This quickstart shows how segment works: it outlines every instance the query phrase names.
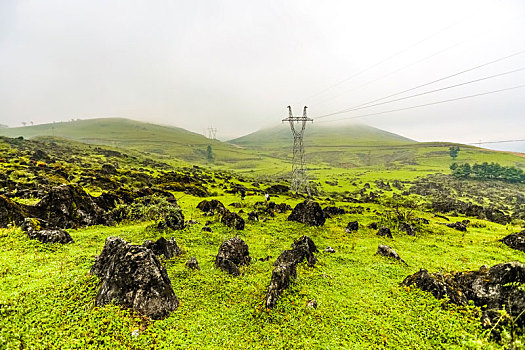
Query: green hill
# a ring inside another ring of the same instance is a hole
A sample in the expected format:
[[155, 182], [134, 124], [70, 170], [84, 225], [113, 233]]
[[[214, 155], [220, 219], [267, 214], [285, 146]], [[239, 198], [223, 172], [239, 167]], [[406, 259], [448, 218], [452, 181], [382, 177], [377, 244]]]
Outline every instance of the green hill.
[[[394, 145], [415, 143], [415, 141], [396, 134], [365, 125], [326, 126], [313, 124], [308, 124], [305, 129], [304, 138], [305, 144], [310, 147], [337, 146], [346, 146], [365, 145], [369, 146], [378, 145]], [[249, 148], [260, 149], [273, 149], [285, 147], [290, 147], [293, 140], [289, 125], [286, 123], [272, 128], [263, 129], [242, 137], [234, 139], [229, 141], [230, 143]]]

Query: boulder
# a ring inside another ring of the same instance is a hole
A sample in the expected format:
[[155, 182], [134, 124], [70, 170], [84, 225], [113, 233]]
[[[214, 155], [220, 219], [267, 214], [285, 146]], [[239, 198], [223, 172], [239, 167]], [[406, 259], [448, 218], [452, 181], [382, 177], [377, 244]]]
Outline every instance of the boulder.
[[224, 205], [219, 201], [215, 199], [209, 200], [211, 201], [205, 200], [201, 201], [197, 206], [197, 208], [204, 212], [207, 215], [211, 215], [215, 214], [215, 212], [221, 213], [225, 211], [226, 209]]
[[331, 253], [335, 253], [335, 249], [329, 246], [326, 248], [325, 248], [324, 252]]
[[324, 208], [323, 211], [326, 217], [328, 217], [345, 214], [346, 212], [344, 209], [333, 206], [328, 206]]
[[415, 236], [416, 231], [413, 225], [407, 222], [403, 222], [399, 224], [399, 230], [402, 231], [406, 232], [407, 235], [411, 236]]
[[266, 297], [266, 307], [270, 309], [276, 305], [277, 300], [282, 293], [297, 276], [297, 264], [301, 262], [306, 258], [308, 262], [309, 266], [314, 266], [317, 260], [313, 253], [319, 251], [313, 241], [307, 236], [303, 236], [292, 244], [292, 249], [283, 251], [274, 264], [275, 267], [273, 271], [271, 280]]
[[288, 221], [295, 221], [311, 226], [320, 226], [324, 225], [325, 221], [325, 215], [318, 202], [307, 200], [297, 204], [288, 218]]
[[45, 221], [34, 218], [25, 218], [22, 227], [23, 231], [27, 232], [29, 239], [36, 239], [43, 243], [60, 243], [62, 244], [73, 243], [74, 241], [68, 232], [61, 229], [53, 228], [46, 228], [47, 224]]
[[105, 213], [103, 209], [98, 206], [90, 195], [85, 192], [81, 186], [75, 185], [62, 185], [60, 186], [52, 187], [36, 206], [32, 207], [30, 211], [37, 217], [47, 221], [50, 227], [67, 228], [76, 228], [94, 225], [107, 225], [112, 224], [111, 220]]
[[94, 305], [101, 306], [114, 302], [124, 307], [130, 308], [153, 319], [163, 319], [178, 307], [179, 301], [176, 297], [166, 270], [152, 251], [146, 247], [129, 244], [120, 237], [108, 237], [101, 253], [92, 267], [90, 273], [98, 276], [102, 281]]
[[245, 223], [243, 218], [239, 215], [237, 213], [226, 211], [223, 215], [221, 219], [221, 223], [231, 228], [238, 230], [243, 230], [245, 226]]
[[181, 251], [177, 244], [175, 239], [171, 237], [168, 241], [163, 237], [154, 242], [150, 240], [146, 240], [143, 244], [143, 246], [153, 251], [156, 256], [164, 255], [165, 259], [170, 259], [181, 254]]
[[191, 269], [196, 270], [200, 270], [200, 268], [197, 261], [196, 257], [192, 257], [186, 262], [185, 266]]
[[499, 241], [501, 241], [502, 242], [511, 248], [517, 250], [524, 252], [525, 252], [525, 230], [521, 231], [521, 232], [508, 235]]
[[180, 230], [185, 227], [184, 216], [181, 209], [178, 207], [172, 207], [165, 216], [158, 224], [158, 229], [164, 229], [166, 228], [174, 230]]
[[402, 262], [406, 265], [408, 266], [408, 265], [399, 255], [394, 249], [389, 246], [385, 245], [379, 245], [377, 250], [376, 255], [379, 255], [384, 256], [389, 258], [393, 258]]
[[277, 184], [271, 186], [266, 189], [266, 192], [270, 194], [283, 194], [287, 193], [290, 189], [289, 186]]
[[469, 220], [463, 220], [463, 221], [451, 223], [449, 224], [444, 224], [448, 227], [453, 228], [459, 231], [465, 232], [467, 231], [467, 227], [470, 222]]
[[279, 213], [284, 213], [292, 210], [292, 207], [289, 205], [285, 203], [275, 204], [274, 210]]
[[383, 226], [381, 227], [380, 227], [377, 233], [378, 236], [382, 236], [390, 238], [393, 238], [390, 228]]
[[215, 266], [227, 272], [232, 275], [236, 276], [240, 275], [240, 271], [239, 266], [246, 265], [250, 265], [251, 259], [249, 252], [248, 245], [241, 239], [237, 237], [234, 237], [222, 243], [217, 254], [215, 262]]
[[476, 271], [453, 272], [444, 274], [440, 273], [430, 273], [426, 270], [422, 269], [418, 272], [405, 278], [402, 284], [408, 286], [414, 285], [421, 289], [429, 292], [439, 299], [447, 296], [451, 302], [461, 305], [467, 304], [470, 300], [477, 306], [481, 307], [482, 311], [481, 323], [486, 328], [494, 328], [497, 324], [502, 325], [509, 320], [500, 319], [499, 310], [504, 308], [511, 317], [515, 326], [522, 329], [525, 325], [525, 318], [519, 317], [525, 310], [525, 290], [521, 287], [525, 281], [525, 266], [518, 262], [496, 264], [490, 268], [485, 265]]
[[345, 227], [345, 232], [348, 233], [350, 233], [354, 231], [358, 231], [359, 225], [357, 221], [353, 221], [348, 223], [346, 229]]
[[259, 219], [258, 213], [256, 211], [252, 211], [248, 213], [248, 220], [254, 221], [258, 221]]
[[212, 231], [211, 227], [207, 226], [203, 226], [201, 230], [205, 232], [212, 232]]
[[377, 222], [373, 222], [371, 223], [367, 226], [371, 229], [378, 229], [378, 224]]
[[8, 198], [3, 195], [0, 195], [0, 228], [6, 228], [10, 224], [20, 225], [24, 222], [24, 218], [27, 216], [27, 213], [24, 206], [20, 205], [12, 200]]

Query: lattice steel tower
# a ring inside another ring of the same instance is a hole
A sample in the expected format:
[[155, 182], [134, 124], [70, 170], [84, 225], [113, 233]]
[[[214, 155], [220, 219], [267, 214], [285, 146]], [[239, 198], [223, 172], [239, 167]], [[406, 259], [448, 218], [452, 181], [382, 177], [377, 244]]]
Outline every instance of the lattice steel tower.
[[310, 188], [309, 188], [305, 170], [304, 147], [303, 138], [306, 122], [313, 122], [313, 119], [308, 118], [306, 112], [307, 107], [305, 106], [303, 110], [303, 117], [293, 117], [291, 106], [288, 106], [289, 114], [288, 118], [282, 120], [282, 122], [289, 122], [294, 139], [293, 150], [292, 173], [291, 186], [291, 190], [297, 192], [302, 192], [303, 190], [310, 194]]

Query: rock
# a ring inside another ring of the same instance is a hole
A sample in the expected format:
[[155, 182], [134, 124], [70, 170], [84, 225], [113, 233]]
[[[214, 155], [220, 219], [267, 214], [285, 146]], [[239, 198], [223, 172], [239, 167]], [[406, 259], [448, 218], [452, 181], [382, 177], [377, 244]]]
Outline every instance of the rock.
[[258, 221], [259, 219], [258, 213], [254, 211], [248, 213], [248, 220], [254, 221]]
[[208, 232], [212, 232], [212, 230], [209, 226], [205, 226], [203, 227], [202, 227], [201, 231]]
[[200, 270], [200, 268], [197, 261], [196, 257], [192, 257], [186, 262], [185, 266], [191, 269], [196, 270]]
[[220, 213], [218, 214], [223, 213], [226, 209], [224, 205], [219, 201], [215, 199], [209, 200], [211, 201], [205, 200], [201, 201], [197, 206], [197, 208], [204, 212], [207, 215], [212, 215], [216, 213], [214, 212]]
[[45, 228], [48, 224], [42, 220], [35, 218], [25, 218], [22, 226], [22, 230], [27, 232], [29, 239], [36, 239], [43, 243], [62, 243], [60, 244], [74, 243], [74, 241], [68, 232], [60, 229], [54, 228]]
[[352, 221], [351, 223], [350, 221], [345, 229], [346, 234], [347, 233], [350, 233], [354, 231], [358, 231], [358, 229], [359, 225], [357, 221]]
[[105, 213], [103, 209], [98, 206], [90, 195], [85, 192], [81, 186], [75, 185], [63, 185], [52, 187], [36, 206], [31, 208], [31, 212], [36, 214], [35, 216], [48, 222], [50, 227], [67, 228], [76, 228], [94, 225], [107, 225], [112, 224], [112, 220]]
[[105, 174], [111, 175], [115, 175], [117, 174], [117, 170], [114, 165], [107, 163], [105, 164], [103, 164], [101, 168], [101, 172]]
[[377, 233], [378, 236], [385, 236], [389, 238], [393, 238], [390, 228], [383, 226], [381, 227], [380, 227]]
[[243, 230], [245, 226], [245, 223], [243, 218], [236, 213], [232, 212], [226, 211], [223, 215], [221, 219], [221, 223], [231, 228], [233, 228], [237, 230]]
[[170, 259], [181, 254], [181, 251], [176, 242], [174, 238], [167, 240], [163, 237], [161, 237], [155, 242], [148, 240], [143, 243], [143, 246], [153, 251], [156, 256], [164, 255], [165, 259]]
[[283, 194], [287, 193], [290, 189], [289, 186], [288, 186], [277, 184], [278, 185], [273, 185], [267, 188], [266, 191], [267, 193], [272, 194]]
[[411, 236], [415, 236], [415, 230], [414, 226], [407, 222], [403, 222], [399, 224], [399, 230], [402, 231], [406, 232], [407, 235]]
[[232, 275], [236, 276], [240, 275], [239, 266], [246, 265], [250, 265], [251, 259], [249, 252], [248, 245], [241, 239], [237, 237], [234, 237], [222, 243], [217, 254], [215, 262], [215, 266], [227, 272]]
[[[426, 270], [422, 269], [418, 272], [405, 278], [402, 284], [406, 286], [414, 285], [421, 289], [432, 293], [436, 298], [440, 299], [446, 296], [455, 304], [464, 305], [470, 300], [482, 309], [482, 325], [486, 328], [491, 328], [496, 326], [500, 320], [500, 315], [498, 311], [504, 307], [506, 311], [513, 319], [514, 325], [522, 329], [525, 325], [525, 319], [518, 317], [525, 309], [525, 292], [520, 286], [525, 282], [525, 266], [518, 262], [510, 262], [498, 264], [490, 268], [484, 265], [477, 271], [454, 272], [445, 274], [437, 273], [430, 273]], [[503, 320], [499, 325], [508, 321]]]
[[467, 227], [470, 222], [469, 220], [462, 220], [464, 221], [447, 224], [444, 224], [448, 227], [453, 228], [459, 231], [465, 232], [467, 231]]
[[377, 250], [376, 255], [379, 255], [391, 258], [393, 258], [400, 261], [404, 263], [408, 266], [408, 265], [398, 254], [394, 249], [389, 246], [385, 245], [379, 245]]
[[373, 222], [371, 223], [367, 226], [371, 229], [378, 229], [378, 225], [377, 222]]
[[119, 237], [107, 237], [104, 248], [91, 269], [90, 273], [97, 275], [101, 280], [101, 284], [95, 300], [95, 306], [102, 306], [113, 302], [136, 311], [153, 319], [161, 319], [166, 317], [179, 306], [179, 301], [175, 295], [165, 268], [151, 250], [143, 246], [131, 245]]
[[289, 205], [285, 203], [275, 204], [274, 210], [279, 213], [284, 213], [292, 210], [292, 207]]
[[181, 209], [178, 207], [171, 207], [168, 212], [162, 220], [157, 224], [159, 229], [166, 229], [166, 228], [174, 230], [180, 230], [185, 227], [184, 216]]
[[326, 248], [325, 248], [324, 252], [331, 253], [335, 253], [335, 251], [332, 247], [328, 247]]
[[344, 209], [333, 206], [328, 206], [324, 208], [323, 211], [324, 212], [326, 217], [330, 217], [332, 216], [345, 214], [346, 212]]
[[283, 251], [274, 264], [275, 267], [273, 271], [271, 280], [266, 297], [266, 307], [270, 309], [275, 306], [278, 298], [289, 285], [291, 281], [297, 277], [296, 265], [301, 262], [306, 258], [308, 262], [309, 266], [314, 266], [317, 260], [313, 253], [319, 251], [313, 241], [307, 236], [303, 236], [292, 244], [292, 249]]
[[288, 218], [288, 221], [295, 221], [312, 226], [320, 226], [324, 225], [325, 221], [325, 215], [318, 202], [307, 200], [297, 204]]
[[508, 235], [499, 241], [501, 241], [502, 242], [511, 248], [517, 250], [524, 252], [525, 252], [525, 230], [521, 231], [521, 232]]
[[27, 212], [23, 206], [4, 196], [5, 195], [0, 195], [0, 227], [5, 228], [11, 224], [20, 225], [24, 222], [24, 218], [27, 216]]

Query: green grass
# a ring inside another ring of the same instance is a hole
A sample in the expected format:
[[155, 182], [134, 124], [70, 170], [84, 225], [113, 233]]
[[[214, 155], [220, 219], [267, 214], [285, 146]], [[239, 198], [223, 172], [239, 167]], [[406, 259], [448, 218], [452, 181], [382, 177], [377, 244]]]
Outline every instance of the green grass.
[[[65, 245], [46, 245], [30, 240], [18, 229], [0, 229], [0, 301], [2, 316], [0, 320], [0, 342], [7, 348], [126, 348], [139, 349], [188, 348], [192, 349], [283, 348], [351, 348], [406, 348], [415, 349], [444, 348], [499, 348], [479, 326], [476, 309], [447, 306], [426, 293], [398, 285], [406, 276], [423, 268], [433, 271], [468, 270], [507, 261], [525, 261], [524, 253], [512, 251], [497, 240], [517, 228], [487, 223], [464, 234], [441, 225], [427, 213], [418, 213], [433, 222], [415, 238], [395, 232], [393, 240], [376, 237], [375, 232], [362, 226], [378, 219], [373, 210], [382, 209], [379, 205], [366, 204], [372, 211], [363, 215], [349, 214], [329, 219], [323, 228], [311, 228], [286, 220], [286, 214], [280, 214], [266, 222], [248, 222], [245, 230], [235, 232], [219, 223], [216, 218], [204, 217], [194, 208], [200, 199], [188, 196], [179, 199], [186, 218], [196, 219], [199, 223], [183, 230], [164, 234], [175, 238], [184, 252], [181, 256], [164, 262], [181, 306], [164, 320], [152, 322], [117, 306], [94, 307], [93, 300], [96, 294], [97, 278], [89, 275], [89, 270], [103, 246], [106, 237], [118, 235], [130, 242], [140, 245], [144, 240], [158, 238], [161, 234], [146, 229], [149, 223], [132, 224], [115, 227], [95, 227], [69, 231], [76, 243]], [[301, 263], [295, 284], [280, 298], [277, 308], [270, 311], [264, 308], [264, 299], [275, 258], [297, 238], [305, 234], [310, 236], [320, 249], [318, 264], [313, 269]], [[246, 240], [253, 258], [273, 257], [268, 261], [256, 261], [243, 269], [242, 277], [232, 277], [214, 267], [214, 258], [221, 243], [235, 234]], [[378, 244], [389, 244], [409, 263], [408, 267], [396, 261], [374, 255]], [[362, 228], [354, 235], [343, 233], [346, 222], [358, 219]], [[201, 271], [188, 271], [183, 264], [192, 256], [197, 256]], [[213, 220], [213, 233], [201, 232], [204, 221]], [[221, 200], [226, 204], [239, 201], [235, 196], [220, 196]], [[317, 309], [306, 308], [306, 302], [315, 298], [319, 305]], [[249, 196], [244, 204], [248, 206], [261, 198]], [[322, 252], [326, 246], [333, 246], [337, 253], [331, 254]], [[295, 204], [297, 200], [280, 196], [277, 200]], [[131, 336], [135, 329], [140, 335]]]

